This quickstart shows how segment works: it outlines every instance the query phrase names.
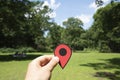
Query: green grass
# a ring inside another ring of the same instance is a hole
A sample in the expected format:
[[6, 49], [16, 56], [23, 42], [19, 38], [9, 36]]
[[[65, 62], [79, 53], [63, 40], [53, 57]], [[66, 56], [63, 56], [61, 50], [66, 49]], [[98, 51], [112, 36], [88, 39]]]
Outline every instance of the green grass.
[[[54, 70], [52, 74], [51, 80], [120, 80], [120, 54], [112, 53], [100, 53], [92, 51], [93, 52], [74, 52], [70, 60], [64, 69], [60, 69], [62, 68], [58, 65], [57, 66]], [[23, 60], [19, 59], [12, 59], [8, 56], [2, 55], [1, 53], [0, 58], [0, 80], [24, 80], [28, 63], [34, 58], [40, 55], [42, 53], [31, 53], [33, 54], [29, 54], [28, 58]], [[36, 55], [33, 55], [34, 54]]]

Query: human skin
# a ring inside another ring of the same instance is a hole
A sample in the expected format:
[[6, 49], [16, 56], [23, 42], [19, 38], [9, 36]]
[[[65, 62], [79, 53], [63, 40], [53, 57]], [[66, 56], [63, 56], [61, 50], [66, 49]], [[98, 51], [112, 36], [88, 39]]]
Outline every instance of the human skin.
[[59, 58], [51, 55], [44, 55], [46, 56], [41, 56], [33, 60], [29, 63], [28, 68], [26, 75], [25, 80], [50, 80], [50, 76], [51, 78], [52, 71], [59, 61]]

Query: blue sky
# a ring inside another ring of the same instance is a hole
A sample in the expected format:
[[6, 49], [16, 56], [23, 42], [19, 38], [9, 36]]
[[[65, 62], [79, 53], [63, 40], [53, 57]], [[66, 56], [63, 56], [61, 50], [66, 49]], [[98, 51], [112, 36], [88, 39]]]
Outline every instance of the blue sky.
[[58, 8], [57, 10], [56, 8], [56, 14], [55, 21], [60, 24], [63, 24], [61, 23], [65, 20], [67, 20], [67, 18], [72, 17], [76, 17], [82, 20], [84, 24], [83, 28], [85, 29], [89, 28], [92, 23], [93, 19], [92, 21], [92, 16], [95, 11], [94, 9], [89, 8], [89, 5], [93, 2], [95, 1], [93, 0], [69, 0], [71, 1], [65, 0], [58, 0], [56, 1], [61, 3], [61, 4]]
[[[50, 14], [51, 18], [54, 18], [55, 22], [59, 24], [60, 25], [62, 25], [62, 22], [66, 20], [70, 17], [75, 17], [81, 19], [84, 24], [83, 28], [86, 29], [88, 29], [91, 25], [93, 21], [93, 18], [92, 18], [94, 14], [98, 8], [95, 4], [95, 0], [41, 0], [44, 1], [44, 5], [46, 5], [53, 9], [53, 13]], [[105, 5], [102, 6], [105, 6], [109, 1], [110, 0], [103, 0], [105, 4]], [[34, 1], [38, 1], [36, 0], [31, 0]]]

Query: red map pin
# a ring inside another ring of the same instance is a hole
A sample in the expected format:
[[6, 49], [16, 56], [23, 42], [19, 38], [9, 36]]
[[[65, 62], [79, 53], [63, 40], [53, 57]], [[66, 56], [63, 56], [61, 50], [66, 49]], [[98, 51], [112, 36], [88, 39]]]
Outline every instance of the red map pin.
[[60, 61], [59, 64], [62, 68], [63, 69], [68, 62], [72, 54], [72, 49], [71, 51], [70, 47], [65, 44], [62, 44], [58, 45], [54, 51], [54, 55], [58, 57], [59, 57]]

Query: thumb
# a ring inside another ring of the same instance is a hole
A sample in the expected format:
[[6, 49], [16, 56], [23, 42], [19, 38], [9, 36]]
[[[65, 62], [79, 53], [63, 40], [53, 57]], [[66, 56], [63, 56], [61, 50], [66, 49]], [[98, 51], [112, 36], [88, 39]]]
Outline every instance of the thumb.
[[47, 70], [52, 71], [59, 61], [59, 58], [55, 56], [55, 58], [54, 56], [51, 60], [45, 67]]

